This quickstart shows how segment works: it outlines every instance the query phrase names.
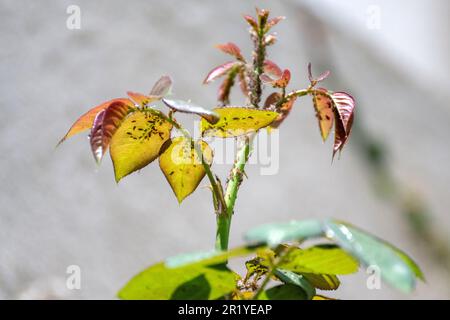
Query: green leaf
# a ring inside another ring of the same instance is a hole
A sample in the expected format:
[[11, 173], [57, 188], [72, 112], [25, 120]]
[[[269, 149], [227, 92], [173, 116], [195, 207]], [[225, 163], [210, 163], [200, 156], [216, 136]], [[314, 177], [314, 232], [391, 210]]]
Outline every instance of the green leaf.
[[316, 292], [315, 288], [310, 283], [307, 278], [302, 275], [292, 272], [288, 270], [280, 269], [276, 269], [274, 273], [276, 277], [277, 277], [282, 281], [287, 284], [292, 284], [298, 286], [303, 289], [303, 290], [306, 294], [307, 299], [310, 300], [315, 296]]
[[179, 255], [166, 259], [165, 263], [169, 268], [173, 268], [183, 266], [183, 265], [196, 263], [204, 265], [208, 265], [224, 263], [231, 258], [240, 257], [249, 255], [264, 247], [262, 246], [243, 246], [232, 249], [228, 251], [220, 251], [212, 250], [208, 251], [196, 252], [184, 254]]
[[285, 223], [268, 224], [256, 227], [248, 231], [245, 235], [245, 239], [250, 242], [256, 243], [261, 242], [266, 243], [272, 247], [284, 242], [288, 241], [319, 237], [323, 235], [322, 224], [320, 220], [304, 220], [302, 221], [293, 221]]
[[[194, 192], [205, 175], [206, 173], [202, 161], [199, 157], [192, 141], [184, 137], [176, 137], [167, 145], [165, 145], [165, 149], [160, 156], [159, 161], [160, 167], [171, 187], [179, 203], [180, 203], [189, 195]], [[206, 142], [200, 141], [198, 145], [202, 152], [204, 161], [209, 164], [212, 164], [213, 152]]]
[[302, 273], [302, 274], [315, 288], [323, 290], [336, 290], [340, 285], [340, 281], [336, 275], [322, 274]]
[[417, 265], [404, 253], [390, 244], [348, 224], [330, 220], [325, 222], [326, 236], [333, 240], [345, 250], [361, 261], [366, 266], [377, 266], [381, 271], [381, 276], [387, 283], [400, 290], [406, 292], [410, 292], [414, 289], [416, 276], [421, 277], [422, 273]]
[[115, 177], [117, 182], [127, 175], [146, 166], [158, 157], [161, 147], [170, 137], [172, 125], [150, 110], [145, 111], [137, 111], [131, 114], [125, 119], [112, 138], [110, 144], [110, 154], [114, 165]]
[[271, 124], [274, 119], [278, 116], [277, 112], [240, 107], [224, 107], [213, 109], [220, 117], [219, 122], [212, 124], [203, 119], [201, 120], [200, 129], [203, 136], [212, 136], [225, 138], [228, 137], [235, 137], [254, 132]]
[[305, 292], [302, 288], [296, 285], [290, 284], [286, 284], [282, 285], [278, 285], [262, 292], [258, 298], [258, 300], [308, 300], [307, 294]]
[[357, 272], [359, 266], [357, 261], [343, 250], [335, 246], [315, 246], [304, 250], [297, 248], [288, 253], [280, 267], [280, 268], [292, 271], [298, 273], [327, 274], [331, 274], [335, 275], [340, 274], [349, 274]]
[[196, 264], [172, 269], [168, 268], [162, 263], [158, 263], [135, 276], [118, 294], [119, 298], [127, 300], [180, 300], [184, 299], [191, 300], [203, 300], [207, 299], [211, 300], [218, 299], [230, 293], [235, 289], [236, 281], [236, 275], [223, 265], [207, 266]]

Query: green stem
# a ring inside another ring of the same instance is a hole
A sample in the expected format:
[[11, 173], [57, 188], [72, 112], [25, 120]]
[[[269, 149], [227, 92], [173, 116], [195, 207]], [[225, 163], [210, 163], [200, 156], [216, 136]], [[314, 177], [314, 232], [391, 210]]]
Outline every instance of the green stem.
[[238, 191], [243, 179], [245, 166], [248, 160], [250, 153], [252, 141], [254, 134], [250, 137], [245, 137], [244, 144], [237, 152], [236, 159], [233, 169], [231, 170], [224, 198], [226, 207], [225, 211], [217, 215], [216, 250], [224, 251], [228, 249], [229, 237], [231, 222]]

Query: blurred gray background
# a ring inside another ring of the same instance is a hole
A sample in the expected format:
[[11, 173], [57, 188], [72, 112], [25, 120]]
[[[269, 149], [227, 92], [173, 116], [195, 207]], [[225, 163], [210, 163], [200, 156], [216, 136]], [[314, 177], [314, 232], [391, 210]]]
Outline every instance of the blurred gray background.
[[[254, 6], [269, 8], [273, 15], [285, 15], [288, 19], [276, 26], [279, 42], [268, 50], [271, 59], [290, 69], [293, 76], [291, 88], [307, 86], [306, 64], [311, 61], [317, 73], [329, 68], [333, 73], [324, 85], [334, 90], [347, 90], [357, 99], [356, 129], [340, 159], [331, 164], [332, 139], [322, 144], [310, 99], [299, 100], [292, 114], [280, 129], [280, 169], [276, 175], [261, 176], [257, 165], [250, 166], [239, 196], [233, 221], [231, 246], [242, 244], [242, 234], [254, 224], [317, 217], [334, 217], [349, 221], [394, 243], [414, 257], [424, 270], [427, 280], [411, 295], [401, 294], [384, 285], [381, 290], [367, 290], [364, 269], [357, 275], [343, 277], [340, 291], [325, 294], [346, 299], [448, 299], [450, 295], [449, 225], [450, 153], [448, 141], [450, 125], [449, 1], [389, 1], [385, 0], [319, 1], [48, 1], [0, 0], [0, 165], [0, 298], [111, 299], [130, 277], [145, 267], [166, 257], [184, 252], [210, 249], [214, 243], [215, 223], [208, 189], [200, 188], [179, 207], [156, 162], [115, 185], [108, 155], [100, 168], [95, 165], [85, 134], [74, 137], [56, 150], [55, 144], [77, 117], [91, 107], [111, 98], [123, 96], [127, 90], [147, 92], [159, 75], [170, 74], [175, 80], [174, 95], [213, 108], [218, 85], [204, 86], [200, 83], [209, 69], [228, 58], [213, 48], [215, 44], [233, 40], [249, 56], [250, 44], [242, 14], [254, 14]], [[81, 290], [66, 290], [66, 267], [79, 264], [82, 274]], [[72, 3], [81, 7], [81, 30], [70, 30], [66, 28], [67, 8]], [[228, 166], [216, 166], [223, 179]], [[241, 96], [235, 95], [234, 104], [242, 103]]]

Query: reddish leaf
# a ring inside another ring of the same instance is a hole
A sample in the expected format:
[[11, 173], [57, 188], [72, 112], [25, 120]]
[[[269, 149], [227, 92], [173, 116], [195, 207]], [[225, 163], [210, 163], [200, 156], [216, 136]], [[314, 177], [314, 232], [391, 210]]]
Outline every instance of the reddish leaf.
[[97, 115], [95, 119], [94, 124], [91, 130], [90, 139], [91, 149], [93, 153], [94, 157], [98, 163], [100, 162], [109, 145], [110, 140], [116, 131], [120, 126], [122, 122], [127, 115], [130, 109], [128, 105], [127, 105], [122, 102], [118, 101], [119, 102], [114, 102], [108, 106], [108, 108], [102, 111]]
[[130, 106], [130, 107], [134, 107], [134, 103], [127, 98], [116, 98], [103, 103], [91, 109], [80, 117], [78, 118], [65, 135], [59, 142], [58, 145], [65, 141], [68, 138], [76, 134], [87, 130], [92, 128], [95, 119], [98, 113], [107, 108], [112, 102], [120, 101]]
[[267, 109], [275, 106], [277, 103], [281, 98], [281, 94], [277, 92], [275, 92], [271, 94], [266, 98], [264, 105], [264, 108]]
[[244, 18], [251, 27], [256, 31], [258, 30], [258, 28], [257, 21], [252, 16], [248, 15], [244, 15]]
[[[324, 142], [327, 138], [333, 125], [334, 114], [333, 111], [333, 103], [331, 98], [326, 94], [328, 90], [319, 87], [313, 95], [313, 102], [316, 113], [316, 116], [318, 120], [321, 135]], [[320, 94], [323, 92], [325, 94]]]
[[274, 128], [278, 128], [285, 119], [286, 119], [290, 112], [297, 98], [296, 95], [289, 100], [281, 105], [281, 106], [277, 111], [280, 113], [278, 117], [272, 122], [271, 127]]
[[239, 47], [235, 44], [231, 42], [229, 42], [225, 44], [220, 44], [216, 46], [218, 49], [225, 53], [233, 56], [237, 59], [243, 61], [244, 61], [244, 59], [241, 53], [241, 51]]
[[308, 78], [311, 83], [313, 86], [319, 82], [320, 82], [328, 78], [331, 73], [329, 70], [327, 70], [317, 77], [315, 80], [312, 74], [312, 68], [311, 63], [308, 63]]
[[283, 72], [282, 76], [277, 80], [273, 82], [273, 86], [276, 87], [281, 88], [285, 88], [289, 83], [291, 78], [291, 74], [289, 70], [287, 69], [286, 68]]
[[231, 77], [229, 76], [226, 78], [224, 80], [220, 86], [218, 92], [218, 101], [222, 102], [224, 106], [225, 105], [229, 104], [229, 97], [231, 90], [231, 89], [234, 84], [234, 79], [235, 75]]
[[281, 69], [277, 64], [270, 60], [265, 60], [263, 66], [263, 70], [265, 74], [274, 79], [277, 79], [281, 77], [283, 73]]
[[240, 62], [231, 61], [233, 62], [228, 62], [216, 67], [210, 71], [203, 82], [205, 84], [209, 83], [219, 77], [223, 76], [229, 72], [232, 68], [238, 65], [240, 65]]
[[280, 22], [281, 21], [287, 18], [283, 16], [280, 16], [272, 18], [267, 21], [267, 26], [269, 30], [271, 28]]
[[333, 158], [336, 152], [342, 150], [350, 135], [353, 122], [355, 102], [352, 96], [344, 92], [336, 92], [331, 94], [332, 99], [335, 107], [335, 140], [333, 152]]
[[165, 96], [170, 92], [173, 82], [171, 78], [172, 77], [165, 75], [167, 76], [162, 76], [154, 85], [150, 92], [150, 96], [160, 97], [161, 98]]
[[147, 96], [140, 93], [133, 92], [129, 91], [127, 91], [127, 95], [137, 104], [142, 107], [144, 107], [148, 105], [148, 104], [161, 99], [161, 97], [159, 96]]
[[266, 46], [273, 45], [277, 40], [277, 38], [275, 34], [269, 34], [264, 37], [264, 42]]
[[245, 73], [244, 69], [242, 68], [239, 72], [239, 83], [241, 90], [244, 95], [248, 97], [249, 93], [248, 84], [248, 80]]

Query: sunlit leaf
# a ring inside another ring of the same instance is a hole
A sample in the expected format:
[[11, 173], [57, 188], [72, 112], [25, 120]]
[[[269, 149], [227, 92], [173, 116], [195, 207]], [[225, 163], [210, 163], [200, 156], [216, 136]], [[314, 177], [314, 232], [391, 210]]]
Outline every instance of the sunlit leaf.
[[283, 285], [279, 285], [271, 288], [262, 292], [258, 298], [258, 300], [308, 300], [308, 296], [302, 288], [296, 285], [290, 284], [285, 284]]
[[349, 274], [357, 272], [359, 265], [357, 261], [343, 250], [337, 247], [314, 246], [307, 249], [300, 249], [298, 248], [290, 251], [284, 261], [279, 267], [291, 271], [298, 273], [327, 274], [337, 275], [342, 274]]
[[268, 224], [252, 228], [245, 235], [246, 240], [253, 243], [266, 243], [272, 247], [284, 242], [295, 240], [319, 237], [323, 235], [321, 220], [304, 220], [302, 221], [293, 221], [286, 223], [280, 223]]
[[244, 15], [244, 18], [247, 22], [253, 29], [255, 31], [259, 30], [258, 29], [257, 21], [252, 16], [248, 15]]
[[335, 92], [331, 94], [331, 96], [334, 105], [335, 123], [335, 141], [333, 151], [333, 157], [337, 152], [342, 150], [350, 135], [351, 130], [353, 122], [355, 102], [353, 98], [349, 95], [343, 92]]
[[175, 268], [167, 268], [163, 263], [159, 263], [145, 270], [131, 279], [119, 293], [119, 298], [127, 300], [212, 300], [220, 298], [230, 293], [235, 289], [236, 281], [236, 275], [226, 267], [224, 265], [208, 266], [198, 264]]
[[263, 64], [263, 68], [264, 74], [265, 74], [270, 77], [271, 80], [277, 79], [281, 77], [283, 72], [279, 66], [274, 62], [270, 60], [265, 60]]
[[295, 95], [294, 97], [292, 97], [281, 105], [278, 109], [279, 114], [277, 118], [275, 119], [271, 125], [272, 128], [278, 128], [281, 124], [287, 117], [292, 109], [295, 102], [297, 98]]
[[165, 75], [160, 78], [154, 85], [149, 94], [150, 96], [163, 98], [161, 97], [163, 97], [170, 93], [170, 92], [173, 82], [170, 76]]
[[228, 43], [216, 45], [216, 47], [220, 50], [225, 53], [233, 56], [237, 59], [243, 61], [244, 59], [241, 53], [241, 51], [239, 47], [235, 44], [231, 42], [228, 42]]
[[130, 107], [134, 107], [134, 103], [130, 100], [126, 98], [116, 98], [103, 103], [91, 109], [76, 120], [64, 137], [59, 141], [58, 145], [68, 138], [78, 133], [91, 129], [93, 125], [95, 119], [98, 113], [107, 108], [111, 103], [119, 101], [124, 103], [130, 106]]
[[303, 290], [306, 294], [306, 297], [309, 301], [313, 298], [316, 293], [316, 291], [307, 278], [302, 275], [295, 273], [291, 271], [278, 268], [274, 271], [275, 276], [285, 283], [288, 284], [292, 284], [298, 286], [303, 289]]
[[130, 110], [130, 108], [127, 104], [117, 101], [112, 103], [104, 110], [98, 114], [91, 129], [90, 140], [91, 149], [97, 162], [100, 162], [109, 145], [111, 139]]
[[239, 83], [241, 90], [245, 97], [249, 95], [248, 80], [246, 76], [244, 68], [240, 68], [238, 76], [239, 76]]
[[[168, 145], [160, 156], [159, 161], [160, 167], [171, 187], [179, 203], [180, 203], [189, 195], [194, 192], [206, 173], [202, 164], [202, 160], [198, 155], [191, 140], [184, 137], [177, 137], [170, 141], [168, 141]], [[203, 160], [210, 165], [212, 163], [213, 153], [211, 149], [205, 141], [199, 141], [198, 145], [203, 154]]]
[[320, 94], [320, 92], [326, 92], [326, 89], [318, 89], [313, 95], [313, 102], [316, 113], [316, 117], [318, 119], [321, 135], [324, 142], [327, 138], [333, 125], [334, 115], [333, 107], [333, 103], [330, 97], [325, 94]]
[[209, 83], [218, 78], [227, 74], [230, 70], [236, 66], [240, 66], [242, 62], [232, 61], [228, 62], [216, 67], [210, 71], [206, 77], [203, 82], [205, 84]]
[[162, 97], [158, 96], [147, 96], [140, 93], [139, 93], [128, 91], [127, 94], [135, 103], [141, 107], [145, 107], [149, 104], [160, 99]]
[[336, 275], [322, 274], [302, 273], [303, 276], [316, 288], [322, 290], [335, 290], [339, 287], [340, 283], [340, 281]]
[[186, 101], [178, 100], [163, 99], [162, 101], [170, 108], [178, 112], [196, 114], [200, 116], [210, 123], [216, 123], [219, 119], [219, 115], [214, 112], [214, 111], [206, 109], [202, 107], [198, 106]]
[[415, 286], [415, 277], [422, 274], [418, 266], [404, 253], [390, 244], [348, 224], [330, 220], [325, 223], [326, 235], [340, 246], [359, 260], [366, 266], [375, 266], [379, 268], [381, 272], [381, 276], [387, 283], [400, 290], [406, 292], [412, 291]]
[[254, 132], [262, 128], [267, 126], [278, 116], [278, 112], [239, 107], [225, 107], [213, 109], [220, 117], [219, 121], [215, 124], [209, 124], [206, 120], [202, 119], [200, 127], [203, 136], [230, 137], [235, 137]]
[[161, 146], [170, 138], [170, 132], [173, 126], [158, 115], [147, 110], [148, 111], [138, 111], [131, 114], [127, 117], [111, 139], [110, 146], [110, 154], [114, 165], [115, 177], [117, 182], [125, 176], [144, 167], [158, 157]]
[[278, 24], [278, 23], [286, 18], [287, 17], [282, 16], [278, 16], [273, 18], [272, 18], [268, 20], [266, 26], [267, 26], [267, 30]]

